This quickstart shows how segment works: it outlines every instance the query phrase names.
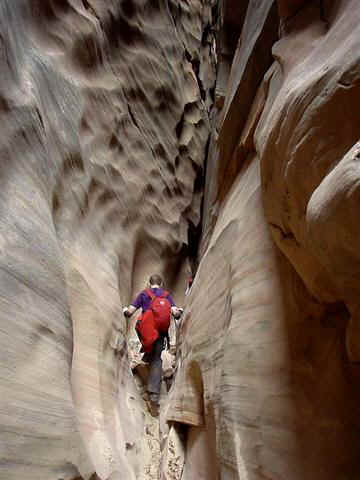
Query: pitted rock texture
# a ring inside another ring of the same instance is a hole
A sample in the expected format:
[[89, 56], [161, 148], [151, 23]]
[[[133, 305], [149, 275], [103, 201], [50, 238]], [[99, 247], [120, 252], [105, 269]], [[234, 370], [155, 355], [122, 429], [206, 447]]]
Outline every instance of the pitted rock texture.
[[[360, 472], [357, 432], [359, 427], [359, 379], [358, 274], [358, 171], [360, 124], [359, 120], [360, 6], [356, 1], [321, 2], [285, 1], [278, 2], [280, 39], [266, 42], [266, 11], [270, 12], [270, 2], [248, 2], [248, 10], [230, 75], [230, 80], [222, 111], [223, 118], [217, 145], [213, 144], [209, 153], [216, 179], [211, 179], [203, 222], [206, 228], [202, 242], [201, 261], [188, 302], [180, 334], [179, 358], [174, 387], [170, 394], [167, 419], [189, 425], [183, 479], [308, 480], [357, 480]], [[249, 82], [248, 72], [254, 71], [260, 84]], [[258, 32], [249, 43], [245, 40], [249, 31]], [[274, 63], [268, 61], [270, 48]], [[262, 7], [265, 15], [257, 17]]]
[[[360, 470], [357, 434], [360, 426], [358, 364], [360, 355], [357, 228], [359, 137], [359, 42], [360, 8], [357, 0], [308, 2], [300, 0], [225, 2], [220, 18], [216, 0], [3, 0], [0, 5], [1, 61], [0, 92], [1, 136], [0, 215], [1, 377], [0, 422], [1, 426], [0, 477], [5, 479], [78, 480], [162, 479], [321, 480], [359, 480]], [[175, 381], [167, 399], [163, 391], [159, 421], [151, 416], [141, 395], [142, 381], [130, 372], [130, 362], [138, 357], [134, 335], [133, 324], [126, 326], [120, 312], [154, 270], [163, 274], [178, 303], [182, 302], [189, 254], [195, 255], [189, 241], [200, 224], [206, 152], [209, 148], [199, 266], [179, 332]], [[218, 24], [234, 28], [228, 44], [221, 35], [219, 52], [214, 30]], [[215, 89], [216, 60], [219, 86]], [[230, 21], [231, 10], [240, 17]], [[215, 100], [218, 111], [210, 111]]]
[[182, 302], [187, 264], [188, 227], [199, 225], [205, 151], [210, 129], [209, 118], [215, 79], [215, 53], [214, 30], [217, 8], [214, 1], [170, 2], [159, 0], [5, 0], [0, 4], [1, 52], [0, 102], [2, 123], [0, 139], [1, 149], [0, 281], [2, 326], [0, 331], [2, 392], [0, 403], [2, 434], [0, 477], [8, 480], [89, 477], [95, 475], [101, 479], [142, 479], [140, 459], [149, 449], [142, 440], [145, 423], [126, 355], [125, 336], [134, 336], [122, 319], [121, 306], [128, 303], [154, 270], [163, 274], [178, 303]]

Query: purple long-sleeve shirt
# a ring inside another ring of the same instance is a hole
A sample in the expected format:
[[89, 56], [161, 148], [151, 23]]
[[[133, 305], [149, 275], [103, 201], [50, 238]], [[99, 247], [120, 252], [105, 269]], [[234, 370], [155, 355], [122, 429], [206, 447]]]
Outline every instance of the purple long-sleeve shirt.
[[[142, 308], [143, 313], [149, 309], [151, 304], [151, 299], [147, 294], [145, 290], [143, 290], [136, 298], [131, 304], [133, 306], [137, 309]], [[164, 290], [165, 289], [159, 288], [151, 288], [151, 289], [157, 297], [161, 296], [163, 294]], [[170, 294], [166, 297], [171, 305], [172, 306], [176, 306], [174, 301]]]

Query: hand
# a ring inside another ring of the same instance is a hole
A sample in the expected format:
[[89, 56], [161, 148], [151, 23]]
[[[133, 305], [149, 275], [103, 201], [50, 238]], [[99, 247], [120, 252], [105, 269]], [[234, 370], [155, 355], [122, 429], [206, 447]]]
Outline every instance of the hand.
[[173, 316], [177, 319], [180, 318], [180, 317], [183, 313], [183, 308], [178, 307], [174, 307], [172, 310], [172, 312]]
[[128, 307], [124, 307], [122, 311], [123, 311], [123, 315], [127, 318], [131, 316], [131, 312], [129, 311]]

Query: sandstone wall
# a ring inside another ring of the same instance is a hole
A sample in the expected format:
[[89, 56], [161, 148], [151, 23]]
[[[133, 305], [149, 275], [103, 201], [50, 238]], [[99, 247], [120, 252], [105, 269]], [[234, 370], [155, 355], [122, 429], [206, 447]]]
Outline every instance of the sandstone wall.
[[143, 408], [129, 371], [124, 340], [127, 333], [120, 311], [153, 270], [162, 272], [180, 304], [184, 288], [189, 224], [196, 226], [200, 221], [201, 181], [205, 150], [210, 130], [209, 117], [215, 78], [214, 28], [217, 12], [215, 2], [208, 0], [180, 4], [176, 1], [150, 0], [3, 0], [0, 6], [1, 38], [1, 175], [0, 256], [1, 326], [1, 422], [0, 477], [10, 480], [89, 478], [95, 471], [100, 479], [143, 478], [143, 460], [150, 452], [143, 439], [145, 425]]
[[[356, 439], [359, 422], [358, 407], [358, 309], [357, 196], [360, 125], [359, 118], [359, 29], [360, 9], [357, 1], [319, 2], [290, 2], [278, 1], [279, 39], [274, 38], [266, 23], [273, 12], [271, 2], [250, 2], [232, 67], [219, 130], [218, 151], [210, 151], [213, 172], [218, 175], [208, 190], [202, 257], [181, 329], [181, 344], [177, 377], [169, 401], [168, 419], [189, 425], [184, 478], [225, 479], [357, 479], [359, 475], [358, 450]], [[255, 31], [249, 42], [247, 35]]]
[[[163, 480], [218, 479], [355, 480], [359, 478], [358, 446], [359, 360], [357, 211], [359, 142], [359, 40], [360, 10], [357, 0], [222, 2], [220, 19], [216, 0], [3, 0], [0, 5], [0, 111], [1, 117], [0, 312], [1, 316], [0, 477], [8, 480], [157, 479], [161, 447]], [[177, 374], [159, 423], [150, 418], [130, 372], [125, 337], [132, 346], [134, 331], [122, 322], [121, 309], [155, 269], [164, 275], [178, 302], [182, 302], [189, 252], [188, 237], [196, 235], [201, 221], [203, 228], [198, 271], [178, 336]], [[201, 204], [207, 147], [207, 168], [202, 220]], [[222, 29], [217, 40], [214, 33], [218, 24]], [[220, 61], [215, 88], [216, 58]], [[218, 111], [210, 110], [215, 99]]]

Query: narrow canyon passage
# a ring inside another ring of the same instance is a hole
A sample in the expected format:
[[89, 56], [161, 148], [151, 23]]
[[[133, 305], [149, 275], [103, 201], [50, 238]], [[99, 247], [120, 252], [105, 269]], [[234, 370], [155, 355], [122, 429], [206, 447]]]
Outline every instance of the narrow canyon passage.
[[[360, 267], [358, 238], [360, 123], [360, 3], [355, 0], [4, 0], [0, 1], [0, 275], [0, 480], [358, 480], [360, 475], [359, 449]], [[171, 349], [163, 353], [163, 378], [159, 414], [151, 413], [145, 390], [147, 367], [142, 364], [134, 317], [127, 324], [122, 312], [154, 272], [160, 274], [184, 314], [178, 326], [171, 325]], [[184, 295], [190, 271], [194, 279], [190, 294]]]

